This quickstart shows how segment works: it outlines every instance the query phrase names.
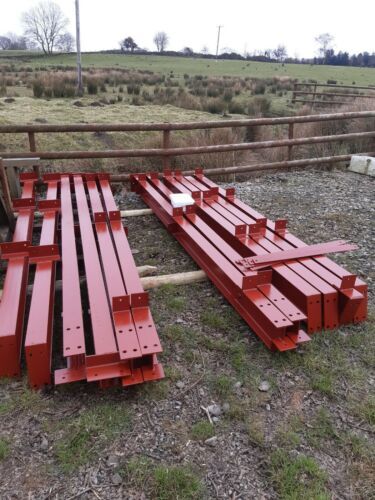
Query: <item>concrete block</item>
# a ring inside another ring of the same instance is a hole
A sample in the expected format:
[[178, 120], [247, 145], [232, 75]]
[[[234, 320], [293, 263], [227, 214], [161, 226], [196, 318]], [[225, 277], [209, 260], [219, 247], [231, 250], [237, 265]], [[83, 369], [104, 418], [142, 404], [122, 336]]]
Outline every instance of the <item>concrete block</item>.
[[375, 158], [366, 156], [352, 155], [351, 160], [348, 170], [353, 172], [367, 175], [375, 177]]

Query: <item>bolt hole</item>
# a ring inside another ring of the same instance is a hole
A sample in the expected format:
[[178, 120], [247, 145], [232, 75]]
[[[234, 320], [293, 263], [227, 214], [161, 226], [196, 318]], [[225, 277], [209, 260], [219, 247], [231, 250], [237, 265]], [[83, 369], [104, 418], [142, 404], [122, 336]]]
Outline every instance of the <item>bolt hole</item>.
[[142, 347], [146, 348], [144, 349], [147, 349], [149, 347], [146, 345]]
[[119, 330], [119, 333], [123, 333], [123, 330]]

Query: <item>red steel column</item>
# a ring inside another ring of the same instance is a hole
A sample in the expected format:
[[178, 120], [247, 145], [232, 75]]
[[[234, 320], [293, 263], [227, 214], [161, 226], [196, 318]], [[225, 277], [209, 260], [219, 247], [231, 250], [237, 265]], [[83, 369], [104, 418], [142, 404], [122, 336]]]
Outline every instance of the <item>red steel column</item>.
[[[24, 251], [18, 252], [22, 247], [26, 248], [31, 240], [35, 202], [34, 193], [34, 186], [35, 178], [24, 179], [22, 197], [17, 203], [19, 212], [13, 237], [13, 244], [4, 243], [0, 245], [2, 257], [9, 259], [3, 289], [3, 293], [0, 304], [0, 376], [19, 376], [21, 372], [20, 363], [22, 344], [27, 282], [28, 278], [28, 256]], [[12, 253], [15, 244], [19, 249]], [[7, 256], [7, 248], [9, 251]]]
[[[25, 353], [30, 387], [37, 388], [51, 384], [52, 331], [53, 327], [55, 278], [56, 261], [58, 250], [55, 241], [57, 214], [56, 202], [57, 198], [57, 180], [48, 182], [47, 199], [49, 203], [44, 203], [44, 208], [39, 207], [39, 211], [43, 211], [43, 218], [40, 245], [32, 248], [35, 259], [31, 256], [29, 262], [36, 262], [36, 267], [28, 323], [25, 341]], [[41, 252], [44, 256], [40, 256]]]
[[130, 301], [131, 311], [139, 342], [140, 348], [143, 356], [151, 356], [149, 363], [142, 363], [142, 372], [145, 380], [152, 380], [163, 378], [164, 374], [162, 367], [158, 362], [155, 354], [162, 352], [160, 342], [152, 316], [149, 307], [148, 294], [144, 291], [137, 271], [132, 253], [122, 223], [119, 211], [118, 212], [108, 180], [104, 178], [100, 178], [100, 184], [101, 192], [109, 219], [112, 234], [127, 294], [130, 296]]

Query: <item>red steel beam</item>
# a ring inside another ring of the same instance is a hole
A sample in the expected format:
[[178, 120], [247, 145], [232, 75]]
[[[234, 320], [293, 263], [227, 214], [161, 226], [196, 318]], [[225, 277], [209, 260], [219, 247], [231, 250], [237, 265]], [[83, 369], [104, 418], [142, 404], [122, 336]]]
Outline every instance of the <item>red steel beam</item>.
[[[112, 322], [111, 312], [109, 304], [96, 242], [92, 226], [92, 222], [86, 196], [84, 181], [80, 175], [74, 175], [73, 180], [75, 192], [84, 261], [88, 294], [90, 306], [90, 314], [95, 354], [86, 357], [86, 377], [88, 381], [98, 381], [110, 378], [120, 378], [129, 373], [129, 368], [121, 365]], [[111, 359], [109, 368], [107, 359], [103, 361], [103, 356]]]
[[[301, 310], [307, 315], [302, 317], [307, 321], [308, 332], [312, 333], [322, 327], [322, 321], [321, 300], [319, 292], [312, 287], [302, 278], [295, 280], [295, 273], [291, 272], [286, 266], [280, 266], [279, 270], [282, 274], [274, 277], [273, 282], [278, 284], [279, 289], [284, 295], [284, 302], [288, 297], [293, 300], [300, 310]], [[239, 242], [242, 247], [247, 247], [255, 254], [262, 254], [266, 251], [271, 253], [280, 250], [277, 246], [266, 238], [260, 233], [257, 238], [249, 236], [241, 236]], [[208, 210], [205, 204], [201, 205], [202, 209], [208, 218], [207, 220], [216, 230], [220, 225], [220, 220], [222, 220], [224, 215], [223, 208], [225, 208], [214, 199], [207, 202], [212, 206]], [[221, 226], [221, 231], [225, 233], [227, 225], [237, 224], [242, 221], [236, 217], [228, 210], [226, 216], [231, 220], [226, 222], [226, 226]], [[239, 266], [242, 271], [246, 272], [247, 268], [242, 265], [243, 260], [238, 260], [234, 263]], [[290, 289], [287, 284], [288, 278], [293, 282]], [[258, 225], [263, 224], [263, 216], [257, 217], [261, 221]], [[216, 212], [215, 208], [219, 208], [220, 212]], [[254, 225], [249, 223], [249, 228]], [[256, 231], [261, 231], [260, 226]], [[210, 189], [215, 189], [212, 185]], [[228, 229], [231, 234], [232, 230]], [[246, 258], [244, 262], [248, 262]], [[258, 214], [252, 214], [257, 216]]]
[[[174, 216], [175, 221], [180, 228], [175, 233], [176, 238], [194, 259], [206, 272], [214, 283], [229, 301], [240, 313], [260, 338], [272, 349], [286, 350], [296, 347], [296, 342], [300, 342], [299, 333], [299, 320], [294, 324], [277, 308], [273, 305], [261, 291], [257, 290], [254, 278], [258, 279], [257, 285], [261, 285], [261, 275], [252, 277], [243, 275], [218, 249], [221, 245], [218, 240], [215, 247], [204, 235], [208, 234], [212, 237], [210, 229], [200, 217], [198, 213], [194, 214], [192, 208], [186, 207], [186, 217], [180, 215]], [[160, 181], [152, 179], [150, 184], [146, 181], [145, 176], [136, 176], [133, 180], [133, 184], [147, 202], [158, 194], [155, 188]], [[165, 220], [166, 227], [172, 227], [171, 221]], [[289, 337], [289, 333], [293, 336], [294, 340]], [[173, 219], [173, 213], [168, 216]], [[215, 238], [221, 238], [217, 234]]]
[[[299, 262], [287, 262], [286, 265], [322, 294], [323, 306], [323, 322], [324, 328], [329, 329], [335, 328], [339, 325], [338, 310], [338, 291], [329, 284], [333, 280], [327, 280], [322, 273], [325, 269], [320, 266], [312, 259], [299, 259]], [[266, 228], [267, 220], [265, 217], [261, 232], [267, 240], [273, 244], [271, 251], [295, 249], [293, 246], [277, 234]], [[250, 217], [225, 199], [220, 196], [218, 202], [229, 211], [234, 214], [249, 225], [254, 224], [255, 220]], [[262, 248], [252, 240], [246, 238], [246, 244], [254, 250], [255, 255], [262, 255]], [[312, 265], [315, 265], [317, 274], [310, 271]], [[264, 240], [257, 238], [257, 242], [264, 244]]]
[[[39, 388], [51, 384], [52, 380], [51, 373], [52, 343], [53, 316], [54, 310], [54, 294], [56, 259], [55, 253], [36, 258], [36, 267], [28, 323], [25, 340], [25, 355], [30, 386], [34, 388]], [[39, 252], [45, 245], [48, 249], [55, 244], [57, 213], [57, 208], [43, 209], [43, 221], [39, 246], [33, 249]], [[57, 181], [48, 181], [47, 201], [57, 201]]]
[[86, 379], [85, 353], [86, 355], [85, 337], [78, 263], [73, 211], [70, 178], [68, 174], [61, 176], [60, 188], [61, 204], [61, 245], [62, 269], [62, 327], [63, 355], [66, 359], [68, 368], [55, 370], [54, 378], [57, 385]]
[[136, 330], [130, 309], [130, 298], [125, 289], [114, 246], [112, 242], [111, 235], [101, 201], [95, 180], [88, 180], [87, 185], [92, 211], [94, 218], [97, 237], [109, 299], [112, 306], [111, 310], [114, 323], [117, 343], [121, 360], [127, 360], [142, 356], [142, 354]]
[[[2, 253], [2, 258], [9, 258], [3, 289], [3, 293], [0, 303], [0, 376], [5, 376], [12, 377], [21, 375], [20, 361], [22, 345], [26, 295], [26, 288], [28, 277], [28, 255], [16, 252], [12, 255], [11, 253], [6, 256]], [[19, 215], [17, 220], [13, 237], [13, 242], [23, 245], [30, 243], [32, 230], [34, 209], [29, 200], [33, 198], [35, 206], [34, 193], [34, 183], [36, 179], [28, 179], [23, 181], [22, 199], [26, 200], [24, 208], [20, 202]], [[9, 244], [5, 243], [0, 245], [1, 251]]]
[[243, 261], [243, 265], [251, 270], [256, 270], [261, 269], [275, 263], [285, 263], [288, 261], [308, 257], [318, 257], [324, 254], [332, 253], [345, 252], [358, 249], [358, 247], [343, 240], [334, 241], [307, 246], [290, 250], [284, 250], [270, 254], [262, 255], [249, 258]]
[[[130, 300], [131, 312], [141, 352], [143, 358], [142, 363], [139, 367], [145, 380], [156, 380], [164, 377], [163, 367], [158, 362], [155, 354], [162, 352], [160, 342], [152, 316], [148, 304], [148, 294], [144, 292], [136, 267], [132, 253], [122, 223], [120, 214], [115, 203], [108, 179], [103, 176], [99, 180], [101, 193], [108, 216], [112, 235], [126, 291]], [[128, 381], [123, 379], [124, 386]]]
[[[350, 288], [342, 287], [342, 279], [350, 275], [350, 273], [325, 256], [321, 256], [308, 259], [303, 259], [303, 265], [318, 275], [327, 283], [335, 288], [339, 295], [338, 307], [341, 312], [335, 311], [328, 320], [329, 312], [325, 313], [325, 327], [329, 328], [333, 328], [340, 324], [362, 321], [367, 318], [367, 285], [356, 276], [354, 287]], [[289, 249], [304, 247], [308, 246], [285, 229], [280, 233], [277, 229], [275, 223], [269, 220], [265, 219], [265, 223], [267, 228], [266, 233], [268, 239], [274, 241], [276, 237], [277, 244], [280, 248]], [[228, 203], [239, 209], [247, 216], [255, 217], [253, 209], [234, 197], [234, 191], [232, 191], [228, 197], [228, 191], [219, 187], [220, 203], [224, 200], [228, 208]], [[204, 176], [201, 169], [196, 170], [196, 177], [210, 187], [217, 186]], [[332, 310], [332, 300], [328, 297], [324, 298], [327, 307]], [[299, 274], [303, 275], [301, 267]]]
[[84, 183], [81, 176], [73, 176], [79, 221], [79, 225], [87, 283], [88, 293], [90, 305], [90, 311], [95, 351], [96, 355], [115, 353], [117, 352], [117, 346], [114, 336], [112, 323], [104, 281], [102, 274], [101, 266], [91, 220], [89, 209], [86, 198]]
[[[234, 197], [234, 190], [219, 190], [215, 184], [208, 180], [198, 170], [194, 178], [181, 177], [179, 172], [175, 173], [175, 179], [171, 172], [167, 172], [167, 179], [163, 182], [172, 188], [174, 192], [179, 192], [178, 185], [183, 185], [185, 189], [195, 190], [205, 186], [200, 193], [204, 196], [207, 190], [217, 189], [219, 193], [218, 199], [211, 194], [204, 202], [196, 201], [197, 205], [206, 212], [206, 220], [212, 227], [222, 217], [231, 224], [231, 228], [244, 221], [249, 229], [249, 236], [237, 236], [256, 255], [262, 256], [259, 260], [279, 262], [285, 260], [286, 268], [278, 266], [277, 272], [274, 278], [285, 293], [303, 308], [310, 319], [309, 324], [309, 332], [322, 328], [334, 328], [341, 324], [355, 320], [359, 322], [360, 314], [365, 315], [360, 319], [364, 319], [366, 312], [367, 287], [354, 277], [354, 281], [349, 279], [352, 275], [336, 265], [343, 276], [328, 279], [330, 271], [316, 261], [323, 261], [327, 266], [331, 261], [326, 257], [317, 257], [315, 252], [321, 253], [336, 250], [336, 245], [324, 246], [313, 248], [296, 249], [290, 242], [283, 238], [287, 232], [285, 221], [278, 221], [276, 224], [268, 220]], [[258, 257], [244, 259], [248, 262], [256, 262]], [[218, 213], [207, 213], [208, 205]], [[351, 245], [340, 250], [355, 249]], [[355, 282], [360, 290], [351, 288]], [[290, 287], [284, 284], [284, 280], [291, 283]], [[168, 197], [168, 192], [163, 190], [164, 197]], [[221, 230], [225, 233], [226, 229], [221, 225]], [[286, 257], [299, 260], [288, 260], [284, 259]], [[222, 235], [228, 241], [228, 231], [226, 236]], [[254, 227], [255, 221], [260, 227]], [[314, 258], [305, 258], [309, 254]], [[264, 250], [269, 253], [264, 256]]]
[[69, 176], [62, 175], [61, 180], [61, 243], [62, 259], [63, 263], [62, 268], [62, 298], [63, 320], [63, 354], [74, 366], [79, 359], [82, 359], [86, 351], [85, 343], [84, 326], [81, 302], [81, 295], [77, 254], [76, 241], [74, 229], [74, 219], [71, 195], [70, 181]]

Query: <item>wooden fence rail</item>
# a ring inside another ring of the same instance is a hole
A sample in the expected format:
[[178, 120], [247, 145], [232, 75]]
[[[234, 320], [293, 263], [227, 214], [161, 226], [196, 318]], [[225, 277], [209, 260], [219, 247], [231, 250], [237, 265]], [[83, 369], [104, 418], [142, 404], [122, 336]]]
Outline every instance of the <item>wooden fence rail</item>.
[[[0, 155], [5, 159], [14, 158], [32, 158], [37, 157], [43, 160], [79, 159], [109, 158], [156, 157], [163, 158], [163, 168], [169, 168], [171, 158], [183, 155], [190, 155], [283, 147], [287, 149], [287, 162], [292, 160], [294, 148], [303, 145], [362, 139], [375, 137], [375, 131], [312, 137], [295, 138], [296, 124], [331, 121], [375, 118], [375, 111], [363, 111], [361, 112], [353, 112], [270, 118], [261, 118], [237, 120], [228, 120], [182, 123], [144, 123], [110, 124], [75, 124], [63, 125], [43, 124], [21, 125], [0, 125], [0, 134], [28, 134], [29, 144], [29, 151], [5, 152], [0, 151]], [[41, 151], [37, 146], [36, 134], [87, 132], [87, 133], [104, 132], [131, 132], [160, 131], [162, 134], [161, 147], [149, 149], [128, 149], [92, 151]], [[171, 132], [176, 131], [247, 127], [272, 126], [287, 125], [287, 138], [278, 140], [189, 147], [171, 147]], [[34, 167], [37, 172], [38, 167]]]
[[[375, 87], [368, 86], [342, 85], [318, 83], [302, 83], [296, 82], [293, 87], [291, 104], [297, 103], [310, 104], [312, 109], [316, 104], [325, 105], [342, 105], [349, 104], [354, 99], [360, 98], [363, 99], [375, 99]], [[353, 93], [336, 92], [330, 92], [318, 91], [319, 88], [345, 89], [349, 89], [353, 91]], [[348, 98], [351, 100], [343, 101], [337, 101], [333, 99], [323, 100], [316, 101], [316, 97], [323, 98], [329, 97], [333, 98], [337, 97], [344, 98]], [[363, 90], [370, 91], [370, 93], [364, 94], [357, 91], [364, 91]], [[310, 96], [307, 98], [298, 98], [302, 96]], [[313, 90], [306, 90], [307, 89], [311, 88]], [[303, 88], [304, 90], [298, 90]]]

